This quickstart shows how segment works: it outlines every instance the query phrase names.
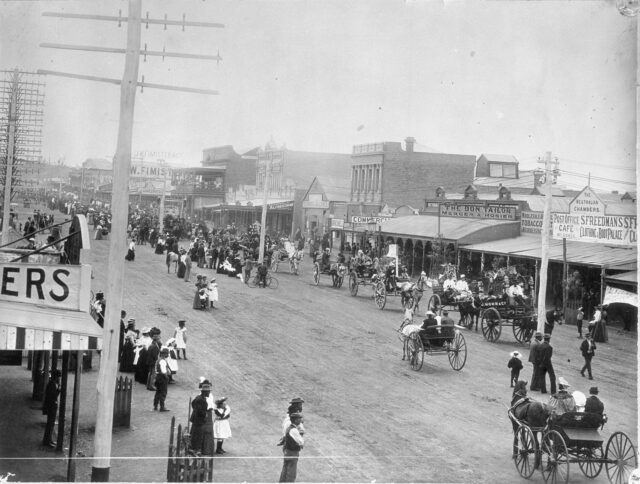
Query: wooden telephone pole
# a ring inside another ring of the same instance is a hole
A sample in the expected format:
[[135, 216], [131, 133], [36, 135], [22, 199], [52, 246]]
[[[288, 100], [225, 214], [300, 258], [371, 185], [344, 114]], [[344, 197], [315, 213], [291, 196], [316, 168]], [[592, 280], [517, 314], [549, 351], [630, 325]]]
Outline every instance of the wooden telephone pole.
[[[142, 24], [178, 25], [204, 27], [223, 27], [223, 25], [199, 22], [177, 21], [141, 18], [141, 0], [129, 0], [127, 18], [91, 15], [44, 13], [45, 16], [68, 18], [127, 22], [127, 45], [125, 51], [125, 66], [122, 80], [111, 79], [41, 70], [39, 73], [119, 84], [121, 89], [118, 137], [113, 169], [112, 216], [112, 227], [109, 256], [111, 260], [108, 271], [106, 299], [110, 302], [107, 306], [104, 323], [103, 349], [97, 384], [97, 409], [93, 464], [91, 480], [95, 482], [105, 482], [109, 480], [114, 398], [120, 331], [120, 319], [124, 290], [124, 256], [127, 247], [126, 232], [128, 220], [129, 186], [136, 87], [149, 87], [217, 95], [216, 91], [152, 84], [137, 81], [140, 55], [198, 58], [221, 60], [219, 56], [205, 56], [149, 51], [140, 49]], [[62, 46], [58, 44], [42, 44], [43, 47], [60, 48], [116, 53], [122, 53], [123, 49], [100, 48], [77, 46]]]
[[545, 195], [545, 201], [543, 215], [541, 238], [541, 263], [539, 275], [538, 298], [538, 315], [537, 330], [543, 334], [546, 318], [546, 302], [547, 282], [549, 255], [549, 245], [552, 201], [552, 194], [551, 190], [553, 182], [551, 166], [552, 162], [551, 152], [547, 152], [543, 161], [539, 159], [539, 163], [545, 163], [543, 178], [544, 176], [544, 182], [541, 186], [542, 190]]
[[261, 216], [260, 244], [259, 251], [259, 257], [258, 261], [261, 265], [264, 261], [266, 230], [267, 209], [268, 201], [268, 195], [270, 176], [273, 160], [273, 151], [270, 150], [265, 153], [265, 176], [263, 184], [263, 188], [264, 194], [262, 211]]

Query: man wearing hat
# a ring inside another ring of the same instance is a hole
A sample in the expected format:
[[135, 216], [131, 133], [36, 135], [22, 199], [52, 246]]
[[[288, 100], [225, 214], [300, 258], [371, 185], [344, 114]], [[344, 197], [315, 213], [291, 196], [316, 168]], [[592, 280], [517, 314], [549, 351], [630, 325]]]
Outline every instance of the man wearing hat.
[[580, 372], [583, 377], [585, 377], [585, 369], [588, 373], [589, 379], [593, 381], [591, 365], [591, 361], [595, 353], [596, 346], [591, 334], [590, 332], [586, 334], [586, 339], [582, 343], [580, 347], [585, 363]]
[[562, 324], [562, 313], [560, 307], [556, 306], [554, 309], [546, 312], [545, 322], [544, 329], [545, 333], [551, 335], [553, 331], [555, 323]]
[[160, 407], [160, 411], [165, 412], [170, 411], [165, 408], [165, 400], [168, 392], [169, 372], [170, 371], [168, 366], [167, 359], [169, 355], [169, 349], [165, 347], [160, 350], [158, 359], [155, 365], [155, 393], [153, 407], [154, 412], [158, 410], [158, 404]]
[[559, 392], [551, 394], [549, 401], [549, 405], [551, 408], [551, 414], [554, 418], [568, 412], [575, 412], [577, 407], [573, 396], [568, 392], [569, 384], [564, 377], [559, 377], [558, 382]]
[[520, 371], [524, 368], [521, 359], [521, 355], [518, 351], [514, 351], [510, 353], [510, 358], [508, 362], [508, 367], [511, 371], [510, 386], [512, 389], [519, 379]]
[[212, 388], [208, 380], [204, 380], [200, 385], [201, 394], [194, 398], [192, 402], [192, 413], [190, 419], [192, 424], [191, 431], [191, 446], [192, 450], [203, 455], [208, 455], [212, 456], [214, 452], [213, 425], [212, 409], [209, 405], [210, 392]]
[[[296, 397], [291, 400], [285, 417], [282, 424], [283, 434], [283, 439], [279, 445], [282, 445], [284, 442], [284, 436], [286, 436], [286, 433], [291, 424], [290, 414], [295, 413], [302, 413], [303, 408], [301, 407], [304, 401], [301, 397]], [[298, 429], [303, 436], [304, 434], [304, 427], [302, 423], [299, 424]]]
[[290, 415], [291, 423], [285, 432], [283, 448], [284, 460], [279, 482], [295, 482], [297, 474], [297, 466], [300, 450], [302, 450], [304, 443], [304, 438], [300, 433], [298, 427], [303, 421], [303, 413], [295, 412]]
[[156, 365], [162, 345], [160, 338], [161, 332], [160, 328], [152, 327], [149, 334], [152, 339], [151, 344], [148, 346], [145, 357], [148, 370], [147, 385], [147, 389], [151, 391], [157, 390], [153, 385], [157, 366]]
[[46, 386], [42, 413], [47, 416], [47, 420], [42, 443], [43, 446], [56, 447], [56, 443], [52, 441], [52, 434], [55, 423], [58, 406], [58, 398], [60, 391], [59, 379], [61, 375], [60, 371], [54, 368], [50, 373], [50, 378]]
[[464, 291], [469, 291], [469, 289], [468, 284], [466, 280], [466, 277], [463, 273], [455, 284], [455, 288], [458, 293], [460, 293]]
[[590, 395], [586, 400], [585, 407], [584, 411], [586, 412], [598, 414], [602, 417], [604, 414], [604, 405], [601, 400], [597, 396], [599, 392], [597, 387], [591, 387], [589, 391]]
[[549, 374], [550, 388], [552, 394], [556, 393], [556, 379], [551, 359], [553, 353], [553, 349], [549, 342], [550, 342], [551, 335], [546, 333], [543, 337], [543, 341], [536, 350], [535, 357], [535, 362], [539, 369], [539, 380], [538, 382], [540, 387], [541, 393], [547, 393], [546, 388], [546, 375]]
[[432, 326], [436, 326], [438, 323], [434, 312], [430, 310], [427, 310], [425, 314], [426, 318], [424, 319], [422, 324], [421, 329], [425, 329]]

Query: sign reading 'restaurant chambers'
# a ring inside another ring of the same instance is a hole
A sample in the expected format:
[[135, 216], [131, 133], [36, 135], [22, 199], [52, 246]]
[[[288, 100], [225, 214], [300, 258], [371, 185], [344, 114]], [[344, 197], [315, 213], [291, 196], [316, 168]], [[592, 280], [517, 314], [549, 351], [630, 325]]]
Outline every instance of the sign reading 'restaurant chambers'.
[[91, 267], [87, 265], [42, 265], [22, 263], [0, 263], [0, 270], [1, 283], [0, 290], [0, 301], [25, 303], [56, 308], [88, 312], [90, 300]]

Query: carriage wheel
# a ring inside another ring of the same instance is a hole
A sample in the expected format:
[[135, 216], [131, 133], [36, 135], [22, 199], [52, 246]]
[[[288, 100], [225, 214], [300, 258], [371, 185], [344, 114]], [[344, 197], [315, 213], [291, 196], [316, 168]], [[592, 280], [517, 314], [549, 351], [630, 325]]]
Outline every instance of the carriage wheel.
[[498, 311], [494, 308], [489, 308], [483, 312], [482, 317], [481, 327], [483, 335], [489, 342], [496, 342], [500, 338], [501, 332], [501, 326], [502, 324], [500, 315]]
[[357, 296], [358, 290], [358, 284], [356, 276], [354, 272], [353, 271], [350, 275], [349, 280], [349, 287], [351, 295], [352, 296]]
[[379, 281], [374, 287], [374, 300], [377, 306], [381, 310], [383, 310], [386, 304], [386, 290], [383, 282]]
[[427, 309], [435, 313], [436, 314], [438, 314], [438, 311], [441, 307], [441, 300], [438, 294], [433, 294], [430, 298], [428, 302]]
[[515, 339], [520, 343], [524, 344], [530, 341], [535, 331], [529, 327], [529, 323], [530, 319], [522, 319], [520, 320], [514, 320], [513, 323], [512, 328]]
[[266, 280], [266, 286], [272, 289], [277, 289], [279, 284], [278, 280], [274, 277], [272, 276], [268, 276]]
[[556, 430], [551, 430], [543, 434], [541, 446], [542, 457], [541, 468], [545, 483], [557, 484], [562, 483], [567, 484], [569, 477], [569, 462], [567, 449], [563, 437]]
[[319, 265], [316, 261], [316, 263], [314, 263], [313, 275], [313, 279], [316, 286], [317, 284], [318, 286], [320, 278], [319, 273]]
[[447, 351], [448, 358], [451, 366], [454, 370], [459, 371], [463, 368], [466, 362], [467, 355], [467, 351], [466, 342], [463, 335], [458, 331], [456, 331], [454, 338]]
[[585, 476], [592, 479], [599, 475], [603, 466], [602, 458], [603, 454], [602, 445], [584, 450], [587, 452], [583, 459], [578, 461], [579, 466]]
[[531, 429], [527, 425], [522, 425], [518, 427], [516, 436], [517, 444], [516, 454], [514, 458], [514, 463], [521, 477], [528, 479], [532, 476], [535, 470], [535, 462], [537, 450], [537, 445], [535, 437]]
[[609, 481], [613, 484], [625, 484], [629, 482], [629, 478], [634, 469], [638, 467], [638, 462], [636, 450], [628, 436], [622, 432], [615, 432], [609, 439], [607, 443], [605, 455], [605, 467]]
[[421, 338], [418, 332], [415, 332], [410, 335], [408, 346], [409, 350], [409, 361], [411, 368], [415, 371], [420, 371], [423, 365], [424, 353], [424, 346]]

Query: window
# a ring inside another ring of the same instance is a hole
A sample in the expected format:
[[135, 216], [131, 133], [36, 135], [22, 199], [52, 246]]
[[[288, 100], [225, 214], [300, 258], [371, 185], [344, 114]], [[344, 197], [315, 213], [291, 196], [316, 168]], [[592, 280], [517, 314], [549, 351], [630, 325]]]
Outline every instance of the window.
[[489, 163], [489, 177], [499, 177], [516, 178], [516, 164], [509, 164], [493, 163]]

